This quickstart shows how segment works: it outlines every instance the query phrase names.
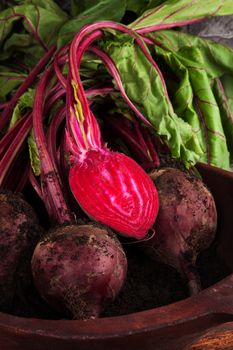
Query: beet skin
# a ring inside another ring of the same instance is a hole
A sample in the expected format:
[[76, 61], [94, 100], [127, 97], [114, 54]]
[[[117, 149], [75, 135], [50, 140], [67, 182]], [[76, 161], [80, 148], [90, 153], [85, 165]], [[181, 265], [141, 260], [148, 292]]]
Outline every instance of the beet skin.
[[201, 251], [208, 248], [212, 242], [215, 236], [217, 225], [217, 213], [213, 196], [204, 184], [199, 178], [193, 176], [188, 173], [175, 168], [163, 168], [153, 171], [150, 175], [156, 186], [159, 194], [160, 205], [159, 212], [154, 227], [155, 231], [155, 235], [144, 244], [146, 250], [152, 257], [177, 269], [182, 275], [187, 277], [189, 284], [190, 294], [196, 294], [200, 289], [199, 282], [199, 278], [195, 268], [195, 264], [197, 256]]
[[37, 218], [32, 208], [24, 199], [22, 195], [10, 193], [11, 192], [1, 191], [0, 194], [0, 311], [11, 312], [12, 304], [17, 292], [17, 289], [21, 288], [21, 293], [24, 287], [20, 284], [26, 285], [29, 281], [31, 276], [31, 267], [30, 262], [33, 251], [42, 234], [42, 229], [37, 224]]
[[32, 271], [35, 285], [41, 296], [44, 300], [58, 311], [69, 317], [77, 319], [85, 319], [98, 317], [107, 305], [115, 299], [122, 287], [126, 277], [127, 267], [127, 262], [125, 254], [116, 236], [104, 229], [90, 224], [88, 225], [71, 225], [59, 227], [52, 230], [45, 239], [38, 244], [34, 252], [32, 260]]

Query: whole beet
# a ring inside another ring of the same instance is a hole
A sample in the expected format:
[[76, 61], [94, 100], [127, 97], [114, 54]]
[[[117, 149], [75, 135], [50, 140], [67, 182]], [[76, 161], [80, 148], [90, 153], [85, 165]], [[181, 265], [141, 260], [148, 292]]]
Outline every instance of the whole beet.
[[188, 279], [190, 294], [195, 294], [199, 292], [201, 288], [198, 274], [195, 267], [197, 255], [203, 250], [208, 248], [212, 242], [215, 236], [217, 225], [217, 213], [214, 199], [211, 193], [200, 179], [176, 168], [168, 168], [170, 167], [152, 171], [150, 175], [156, 186], [159, 194], [160, 206], [158, 215], [154, 226], [155, 234], [151, 239], [143, 243], [146, 251], [149, 255], [157, 260], [173, 267]]
[[36, 214], [32, 208], [24, 199], [22, 195], [5, 191], [1, 191], [0, 194], [0, 311], [11, 312], [12, 310], [12, 303], [19, 289], [23, 290], [24, 287], [19, 285], [22, 283], [25, 285], [30, 282], [31, 270], [30, 262], [35, 246], [41, 237], [42, 229], [38, 226]]
[[51, 231], [46, 238], [37, 245], [32, 258], [32, 271], [35, 285], [41, 296], [44, 300], [58, 311], [76, 319], [85, 319], [98, 317], [107, 305], [115, 299], [122, 287], [126, 277], [127, 267], [127, 262], [125, 254], [119, 242], [114, 234], [102, 228], [89, 224], [87, 225], [73, 225], [58, 227]]

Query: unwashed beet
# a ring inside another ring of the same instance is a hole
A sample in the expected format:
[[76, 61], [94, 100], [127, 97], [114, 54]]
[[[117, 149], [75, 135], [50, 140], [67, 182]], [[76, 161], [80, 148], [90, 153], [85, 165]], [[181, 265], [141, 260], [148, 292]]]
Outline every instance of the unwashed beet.
[[157, 219], [154, 226], [155, 232], [151, 239], [143, 243], [146, 251], [150, 256], [177, 269], [180, 273], [188, 279], [190, 294], [195, 294], [199, 292], [201, 288], [198, 274], [195, 267], [197, 255], [203, 250], [208, 248], [212, 242], [215, 236], [217, 225], [217, 212], [213, 196], [200, 179], [188, 173], [175, 168], [160, 168], [162, 169], [152, 171], [150, 175], [156, 186], [159, 194], [160, 207]]
[[23, 196], [4, 191], [0, 191], [0, 196], [0, 311], [11, 312], [12, 304], [19, 288], [23, 289], [23, 287], [18, 284], [25, 284], [30, 280], [31, 272], [31, 267], [30, 262], [35, 246], [41, 237], [42, 230], [37, 223], [37, 218], [31, 206], [24, 200]]
[[119, 242], [114, 234], [107, 231], [106, 229], [89, 224], [90, 225], [70, 225], [56, 228], [51, 231], [45, 239], [38, 244], [34, 252], [32, 260], [32, 269], [35, 285], [41, 296], [44, 300], [58, 311], [69, 317], [77, 319], [85, 319], [99, 317], [107, 305], [115, 299], [122, 287], [126, 277], [127, 269], [127, 262], [125, 254]]

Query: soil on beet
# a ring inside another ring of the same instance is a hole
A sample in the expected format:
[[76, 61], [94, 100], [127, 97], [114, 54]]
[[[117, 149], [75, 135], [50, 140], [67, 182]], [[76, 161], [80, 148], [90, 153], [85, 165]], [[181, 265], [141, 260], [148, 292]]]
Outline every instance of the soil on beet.
[[[125, 285], [117, 299], [106, 310], [102, 317], [107, 317], [123, 315], [150, 309], [169, 304], [183, 299], [188, 297], [188, 290], [185, 282], [176, 271], [176, 270], [166, 265], [153, 261], [144, 254], [137, 246], [137, 244], [123, 244], [128, 260], [128, 273]], [[33, 285], [32, 281], [27, 280], [26, 284], [22, 273], [17, 295], [16, 295], [11, 313], [15, 315], [26, 317], [32, 317], [48, 319], [64, 319], [65, 317], [55, 312], [44, 302], [40, 298]], [[209, 249], [200, 254], [197, 261], [197, 265], [201, 278], [203, 288], [206, 288], [219, 281], [231, 273], [219, 256], [217, 252], [217, 242], [215, 241]]]

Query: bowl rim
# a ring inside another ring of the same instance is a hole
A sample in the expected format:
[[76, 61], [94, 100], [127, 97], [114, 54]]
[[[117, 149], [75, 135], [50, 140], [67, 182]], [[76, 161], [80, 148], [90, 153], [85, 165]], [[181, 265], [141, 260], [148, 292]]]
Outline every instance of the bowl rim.
[[233, 282], [233, 273], [210, 287], [203, 290], [198, 295], [189, 297], [171, 304], [166, 305], [148, 310], [138, 312], [120, 316], [99, 318], [96, 324], [97, 319], [81, 320], [52, 320], [32, 318], [25, 318], [4, 313], [0, 313], [0, 330], [3, 329], [19, 334], [30, 335], [37, 335], [54, 338], [65, 339], [77, 339], [81, 340], [94, 339], [102, 339], [126, 336], [161, 329], [165, 327], [188, 322], [201, 317], [206, 317], [212, 315], [229, 314], [233, 316], [233, 295], [231, 304], [226, 305], [226, 309], [222, 309], [222, 303], [219, 302], [218, 293], [222, 294], [227, 299], [232, 292]]

